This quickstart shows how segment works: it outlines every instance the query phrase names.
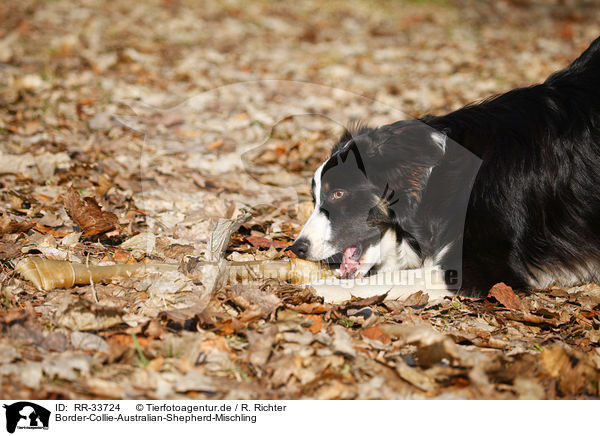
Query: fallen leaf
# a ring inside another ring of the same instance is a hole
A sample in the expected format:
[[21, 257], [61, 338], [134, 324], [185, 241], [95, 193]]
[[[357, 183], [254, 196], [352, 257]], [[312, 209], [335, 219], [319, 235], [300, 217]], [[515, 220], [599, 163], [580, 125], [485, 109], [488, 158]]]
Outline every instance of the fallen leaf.
[[563, 345], [555, 344], [550, 347], [543, 350], [540, 356], [541, 368], [545, 374], [554, 378], [558, 379], [558, 388], [563, 395], [570, 396], [580, 394], [584, 394], [597, 395], [597, 386], [600, 379], [600, 374], [591, 360], [586, 354], [571, 349]]
[[520, 400], [541, 400], [545, 398], [545, 392], [542, 386], [534, 378], [519, 376], [515, 378], [513, 385], [518, 395]]
[[156, 338], [160, 339], [166, 334], [166, 330], [157, 319], [151, 319], [147, 324], [143, 326], [142, 331], [145, 336], [152, 338]]
[[345, 303], [340, 306], [340, 310], [345, 311], [352, 309], [362, 308], [368, 306], [376, 305], [382, 303], [385, 299], [387, 297], [387, 293], [380, 295], [376, 295], [372, 297], [365, 298], [361, 298]]
[[40, 344], [43, 342], [44, 338], [43, 328], [32, 309], [27, 310], [15, 309], [0, 312], [0, 330], [9, 338], [13, 340], [21, 340], [29, 343]]
[[225, 141], [223, 139], [219, 139], [207, 145], [207, 149], [212, 150], [216, 150], [220, 148], [224, 145]]
[[20, 357], [20, 354], [14, 346], [7, 344], [0, 344], [0, 365], [8, 364]]
[[47, 355], [43, 362], [43, 372], [50, 377], [59, 379], [72, 381], [77, 379], [80, 375], [86, 376], [89, 372], [91, 368], [91, 357], [81, 352], [67, 352], [56, 355]]
[[454, 360], [461, 364], [462, 357], [456, 345], [450, 336], [442, 334], [428, 326], [407, 326], [388, 323], [377, 326], [390, 336], [398, 338], [398, 345], [410, 344], [418, 346], [414, 356], [418, 359], [419, 365], [425, 367], [429, 367], [443, 360], [453, 363]]
[[[123, 346], [132, 346], [134, 343], [133, 337], [131, 334], [121, 333], [115, 333], [113, 334], [106, 335], [106, 340], [109, 344], [116, 343]], [[138, 344], [141, 348], [148, 348], [151, 343], [152, 343], [152, 339], [141, 336], [136, 336]]]
[[72, 230], [69, 228], [60, 228], [56, 229], [52, 227], [46, 226], [36, 221], [35, 226], [35, 230], [43, 234], [49, 234], [53, 236], [61, 238], [66, 236], [72, 233]]
[[70, 338], [72, 347], [75, 349], [79, 349], [89, 351], [96, 351], [101, 352], [107, 354], [109, 351], [109, 346], [105, 340], [99, 336], [94, 334], [76, 331], [72, 333]]
[[92, 395], [97, 395], [103, 398], [112, 399], [122, 399], [124, 389], [127, 388], [120, 383], [115, 381], [108, 380], [104, 380], [96, 377], [88, 378], [85, 383], [89, 390]]
[[232, 353], [231, 349], [228, 344], [226, 339], [222, 336], [213, 336], [202, 341], [199, 348], [201, 352], [207, 353], [215, 351], [231, 354]]
[[110, 328], [123, 322], [122, 317], [122, 310], [116, 307], [112, 307], [95, 304], [83, 299], [75, 298], [70, 299], [65, 299], [61, 307], [59, 308], [56, 320], [57, 324], [72, 330], [98, 330]]
[[21, 220], [12, 219], [5, 215], [1, 215], [0, 218], [0, 235], [8, 233], [17, 233], [24, 232], [35, 226], [34, 222], [27, 220]]
[[527, 323], [538, 324], [547, 324], [556, 327], [568, 323], [570, 320], [570, 316], [565, 312], [561, 312], [558, 317], [554, 315], [547, 317], [534, 314], [527, 311], [506, 311], [501, 314], [508, 319]]
[[269, 375], [268, 380], [269, 384], [275, 389], [288, 384], [291, 377], [296, 375], [302, 369], [301, 365], [301, 361], [297, 355], [287, 355], [279, 354], [271, 358], [267, 365], [266, 372]]
[[326, 312], [331, 309], [331, 306], [322, 304], [322, 303], [315, 302], [313, 303], [303, 303], [296, 306], [291, 306], [294, 311], [305, 314], [321, 314]]
[[245, 316], [241, 315], [240, 320], [247, 322], [260, 318], [267, 317], [281, 305], [281, 300], [274, 294], [263, 291], [260, 287], [255, 284], [237, 284], [232, 286], [231, 299], [234, 303], [248, 312]]
[[361, 334], [365, 337], [369, 339], [378, 341], [386, 345], [391, 343], [391, 338], [382, 330], [376, 326], [372, 326], [362, 330]]
[[488, 297], [493, 297], [501, 304], [506, 307], [510, 309], [518, 309], [521, 304], [520, 298], [516, 295], [511, 287], [503, 283], [498, 283], [493, 286], [489, 292]]
[[234, 323], [232, 319], [227, 319], [225, 320], [219, 321], [215, 323], [215, 328], [217, 328], [219, 333], [225, 336], [232, 335], [235, 331]]
[[353, 359], [356, 355], [356, 351], [352, 345], [352, 341], [351, 337], [346, 328], [335, 324], [332, 328], [333, 336], [333, 340], [332, 345], [335, 353], [340, 354], [346, 357]]
[[262, 248], [269, 248], [273, 247], [276, 249], [288, 248], [291, 244], [290, 242], [285, 242], [275, 241], [270, 239], [257, 236], [248, 236], [245, 238], [253, 247]]
[[15, 259], [21, 255], [21, 245], [14, 243], [6, 243], [0, 242], [0, 260], [4, 260]]
[[424, 307], [428, 303], [429, 299], [429, 294], [419, 291], [413, 294], [412, 294], [406, 298], [403, 302], [404, 306], [419, 307]]
[[307, 330], [314, 334], [318, 333], [322, 329], [323, 325], [322, 320], [322, 316], [310, 314], [306, 314], [305, 317], [313, 322], [308, 328], [307, 326]]
[[420, 389], [427, 392], [435, 392], [435, 386], [430, 378], [424, 373], [420, 371], [415, 368], [411, 367], [407, 364], [401, 359], [399, 359], [396, 364], [396, 371], [401, 378], [415, 386]]
[[185, 392], [194, 391], [212, 393], [216, 392], [217, 388], [214, 379], [196, 370], [192, 370], [187, 373], [183, 378], [176, 382], [175, 387], [176, 392]]
[[259, 368], [266, 364], [272, 352], [272, 348], [275, 342], [278, 331], [277, 325], [272, 327], [263, 332], [248, 331], [246, 335], [250, 345], [249, 345], [246, 356], [250, 363]]
[[82, 237], [86, 238], [90, 236], [101, 234], [116, 229], [118, 222], [118, 218], [114, 213], [110, 212], [102, 211], [95, 199], [91, 197], [86, 197], [82, 199], [77, 191], [71, 187], [62, 198], [63, 203], [67, 212], [73, 221], [81, 228], [84, 233]]
[[148, 366], [153, 370], [156, 371], [160, 371], [161, 368], [164, 363], [165, 359], [163, 357], [159, 357], [154, 359], [153, 359], [149, 362]]
[[69, 339], [61, 332], [55, 331], [47, 334], [43, 341], [42, 340], [41, 346], [48, 350], [53, 351], [62, 352], [66, 350], [69, 346]]
[[131, 253], [119, 249], [115, 249], [115, 251], [113, 255], [113, 260], [118, 263], [137, 263], [135, 259], [132, 255]]
[[195, 330], [197, 324], [200, 322], [204, 324], [214, 324], [214, 320], [212, 320], [210, 314], [206, 313], [206, 302], [202, 301], [188, 307], [180, 309], [176, 309], [160, 312], [159, 317], [166, 323], [167, 327], [178, 330]]
[[578, 304], [583, 308], [587, 310], [593, 309], [596, 307], [600, 307], [600, 287], [596, 284], [589, 284], [573, 288], [572, 288], [567, 291], [567, 295], [569, 296], [569, 300]]

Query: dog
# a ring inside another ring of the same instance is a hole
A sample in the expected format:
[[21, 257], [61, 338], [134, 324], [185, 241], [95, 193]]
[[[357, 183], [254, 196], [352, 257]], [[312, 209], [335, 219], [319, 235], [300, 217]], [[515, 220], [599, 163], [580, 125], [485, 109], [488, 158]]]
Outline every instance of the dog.
[[[362, 288], [355, 281], [386, 276], [366, 290], [372, 293], [400, 289], [394, 296], [405, 296], [420, 289], [439, 296], [451, 295], [485, 296], [494, 283], [504, 282], [517, 289], [545, 289], [552, 286], [569, 287], [598, 280], [600, 275], [600, 70], [600, 41], [599, 37], [568, 67], [553, 74], [542, 84], [513, 90], [441, 116], [426, 116], [420, 119], [400, 121], [377, 128], [359, 125], [348, 128], [333, 149], [331, 155], [315, 172], [311, 183], [315, 209], [290, 248], [297, 257], [339, 265], [340, 278], [331, 283], [315, 282], [317, 291], [337, 292], [336, 288]], [[357, 294], [347, 292], [331, 299], [345, 299]]]

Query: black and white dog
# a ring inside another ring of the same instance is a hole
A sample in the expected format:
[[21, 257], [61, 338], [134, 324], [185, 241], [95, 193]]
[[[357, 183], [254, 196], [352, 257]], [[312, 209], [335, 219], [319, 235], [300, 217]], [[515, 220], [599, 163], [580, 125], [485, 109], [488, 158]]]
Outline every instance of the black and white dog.
[[[415, 272], [437, 271], [438, 282], [402, 282], [399, 297], [423, 288], [444, 295], [455, 293], [478, 296], [485, 295], [493, 284], [503, 281], [517, 288], [546, 288], [553, 285], [566, 286], [598, 281], [600, 274], [600, 37], [569, 67], [552, 75], [542, 84], [515, 90], [441, 116], [428, 116], [419, 120], [401, 121], [377, 128], [357, 127], [348, 131], [334, 148], [330, 158], [317, 169], [312, 180], [315, 209], [291, 249], [298, 257], [316, 260], [339, 259], [341, 278], [334, 285], [351, 288], [356, 278], [376, 276], [386, 272]], [[392, 286], [384, 280], [371, 290], [377, 292]]]

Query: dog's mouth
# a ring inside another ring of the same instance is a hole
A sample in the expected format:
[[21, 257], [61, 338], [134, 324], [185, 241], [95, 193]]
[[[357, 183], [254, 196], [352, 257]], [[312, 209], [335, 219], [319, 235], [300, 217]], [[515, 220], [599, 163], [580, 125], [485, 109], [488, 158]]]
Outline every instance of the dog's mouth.
[[351, 246], [347, 247], [343, 252], [342, 259], [340, 266], [340, 270], [341, 278], [350, 278], [354, 276], [359, 269], [361, 264], [360, 259], [362, 255], [362, 247], [360, 243], [359, 245]]
[[339, 251], [329, 258], [322, 260], [332, 269], [339, 269], [339, 277], [343, 279], [358, 277], [367, 277], [376, 273], [379, 269], [381, 262], [380, 255], [375, 255], [377, 250], [373, 251], [373, 247], [378, 247], [381, 238], [377, 235], [372, 237], [356, 242]]

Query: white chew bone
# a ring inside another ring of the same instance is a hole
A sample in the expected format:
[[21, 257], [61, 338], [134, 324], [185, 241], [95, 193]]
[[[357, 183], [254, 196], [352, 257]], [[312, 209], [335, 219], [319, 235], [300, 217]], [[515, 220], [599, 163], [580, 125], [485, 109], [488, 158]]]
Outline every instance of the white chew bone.
[[365, 298], [386, 294], [386, 300], [404, 299], [416, 292], [422, 291], [430, 295], [430, 301], [453, 295], [446, 286], [443, 280], [443, 271], [434, 267], [421, 268], [378, 273], [368, 277], [355, 279], [342, 279], [332, 278], [319, 280], [309, 284], [315, 291], [317, 295], [324, 298], [325, 302], [336, 303], [350, 300], [352, 297]]

